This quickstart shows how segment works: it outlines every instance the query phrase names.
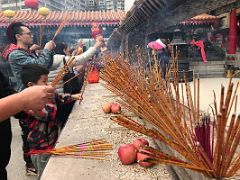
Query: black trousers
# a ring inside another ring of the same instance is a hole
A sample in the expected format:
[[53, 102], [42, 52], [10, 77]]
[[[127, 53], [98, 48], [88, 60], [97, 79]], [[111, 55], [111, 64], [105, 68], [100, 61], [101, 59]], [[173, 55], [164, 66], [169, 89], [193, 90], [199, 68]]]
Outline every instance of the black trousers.
[[28, 164], [32, 164], [31, 157], [29, 154], [30, 149], [28, 143], [27, 138], [29, 133], [29, 129], [27, 124], [24, 120], [20, 119], [19, 120], [19, 124], [21, 128], [22, 133], [21, 135], [23, 144], [22, 146], [23, 154], [23, 158], [27, 165]]
[[56, 117], [58, 122], [58, 124], [61, 130], [62, 130], [65, 125], [72, 110], [75, 103], [75, 101], [72, 102], [68, 104], [60, 104], [62, 105], [57, 104], [57, 113]]
[[0, 160], [0, 180], [7, 180], [7, 173], [6, 168], [9, 162], [11, 154], [11, 146], [12, 136], [11, 125], [10, 120], [6, 120], [8, 121], [1, 122], [0, 125]]

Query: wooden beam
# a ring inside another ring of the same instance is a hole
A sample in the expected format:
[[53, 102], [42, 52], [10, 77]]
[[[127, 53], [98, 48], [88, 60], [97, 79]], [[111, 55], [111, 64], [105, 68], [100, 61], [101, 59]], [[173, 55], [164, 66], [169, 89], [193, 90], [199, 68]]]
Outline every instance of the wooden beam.
[[[156, 22], [149, 24], [149, 25], [147, 33], [151, 34], [155, 31], [163, 30], [167, 28], [176, 24], [177, 23], [195, 16], [199, 14], [204, 13], [207, 11], [209, 11], [222, 7], [228, 3], [233, 3], [234, 0], [220, 0], [222, 1], [216, 0], [202, 0], [197, 2], [192, 0], [182, 4], [174, 9], [170, 10], [166, 9], [165, 11], [161, 11], [154, 15], [150, 17], [150, 22]], [[163, 17], [166, 16], [168, 17]]]
[[217, 16], [224, 13], [229, 12], [232, 10], [230, 9], [239, 8], [240, 8], [240, 1], [238, 0], [238, 1], [231, 3], [216, 9], [210, 12], [211, 15], [213, 15]]

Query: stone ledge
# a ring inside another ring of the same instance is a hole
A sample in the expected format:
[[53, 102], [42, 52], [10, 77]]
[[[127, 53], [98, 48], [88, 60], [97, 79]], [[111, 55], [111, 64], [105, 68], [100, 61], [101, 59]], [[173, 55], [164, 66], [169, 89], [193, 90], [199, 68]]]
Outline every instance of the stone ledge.
[[219, 64], [223, 64], [221, 65], [226, 64], [226, 61], [224, 60], [220, 61], [209, 61], [205, 64], [202, 62], [196, 62], [192, 61], [190, 62], [190, 66], [193, 65], [200, 65], [205, 66]]

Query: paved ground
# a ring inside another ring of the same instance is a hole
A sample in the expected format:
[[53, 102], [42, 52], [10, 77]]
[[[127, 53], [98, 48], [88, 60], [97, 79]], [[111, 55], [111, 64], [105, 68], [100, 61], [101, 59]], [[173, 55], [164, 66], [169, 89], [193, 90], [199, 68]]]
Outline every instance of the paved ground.
[[[209, 104], [211, 104], [213, 108], [214, 95], [213, 97], [213, 90], [216, 92], [217, 102], [219, 106], [220, 97], [221, 85], [225, 86], [225, 92], [226, 94], [229, 79], [227, 78], [202, 78], [204, 79], [200, 79], [200, 107], [201, 109], [206, 111], [207, 109], [210, 110], [209, 108]], [[240, 80], [239, 78], [234, 78], [233, 81], [234, 85]], [[190, 83], [192, 91], [193, 93], [193, 82]], [[240, 109], [240, 102], [238, 99], [238, 109]], [[238, 89], [238, 98], [240, 97], [239, 88]], [[235, 86], [234, 87], [235, 90]]]
[[35, 180], [37, 179], [36, 176], [26, 176], [25, 173], [25, 164], [23, 160], [22, 144], [21, 135], [21, 130], [17, 120], [16, 119], [12, 119], [11, 121], [12, 125], [13, 138], [12, 143], [12, 153], [10, 163], [8, 166], [8, 179], [11, 180]]
[[[25, 175], [24, 162], [22, 156], [22, 150], [21, 148], [22, 144], [20, 134], [20, 128], [17, 121], [16, 120], [12, 120], [13, 141], [12, 142], [12, 154], [10, 163], [8, 167], [8, 170], [9, 180], [35, 180], [36, 178], [37, 177], [27, 176]], [[209, 104], [213, 103], [213, 95], [212, 90], [215, 90], [217, 94], [217, 97], [219, 97], [220, 89], [222, 84], [226, 86], [227, 84], [228, 79], [224, 78], [213, 78], [211, 79], [201, 79], [201, 99], [200, 103], [201, 105], [201, 109], [207, 109]], [[238, 110], [240, 106], [240, 101], [238, 101]], [[239, 79], [234, 79], [234, 83], [235, 82]], [[192, 82], [191, 85], [193, 84]]]

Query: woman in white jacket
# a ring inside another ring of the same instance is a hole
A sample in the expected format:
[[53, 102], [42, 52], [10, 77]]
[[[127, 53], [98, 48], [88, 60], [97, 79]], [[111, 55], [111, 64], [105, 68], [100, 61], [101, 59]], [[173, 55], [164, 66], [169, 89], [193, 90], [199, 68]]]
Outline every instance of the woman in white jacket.
[[[103, 39], [100, 35], [98, 38], [97, 36], [96, 42], [94, 46], [89, 48], [88, 50], [80, 55], [75, 56], [75, 60], [76, 62], [75, 64], [76, 66], [84, 64], [87, 60], [91, 58], [103, 44]], [[63, 60], [65, 58], [66, 62], [69, 58], [69, 56], [66, 56], [65, 53], [63, 54], [55, 54], [53, 57], [53, 64], [50, 69], [49, 78], [49, 82], [53, 82], [52, 81], [57, 74], [64, 65]], [[63, 93], [63, 81], [62, 81], [57, 85], [56, 89], [57, 93]], [[66, 50], [65, 48], [65, 50], [64, 53]]]
[[[64, 65], [64, 57], [66, 61], [69, 59], [69, 56], [64, 55], [66, 54], [67, 46], [63, 47], [59, 52], [59, 54], [54, 55], [53, 58], [53, 64], [51, 68], [50, 69], [49, 78], [49, 82], [51, 82], [61, 69]], [[76, 66], [84, 64], [85, 62], [93, 56], [102, 45], [103, 43], [103, 39], [102, 37], [98, 37], [94, 46], [89, 48], [88, 50], [80, 55], [75, 56]], [[73, 102], [71, 103], [62, 105], [58, 104], [57, 105], [57, 113], [56, 117], [60, 128], [61, 130], [63, 128], [68, 118], [68, 117], [71, 112], [75, 102]], [[57, 93], [62, 93], [64, 92], [63, 87], [63, 81], [62, 81], [57, 85], [56, 89]]]

